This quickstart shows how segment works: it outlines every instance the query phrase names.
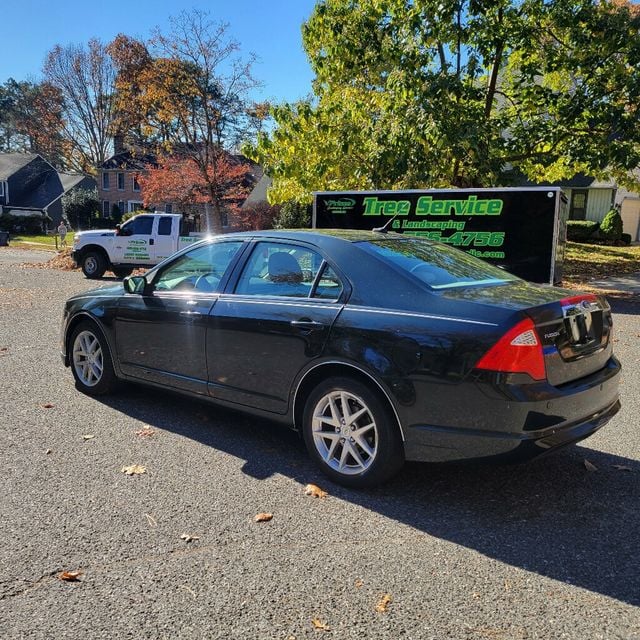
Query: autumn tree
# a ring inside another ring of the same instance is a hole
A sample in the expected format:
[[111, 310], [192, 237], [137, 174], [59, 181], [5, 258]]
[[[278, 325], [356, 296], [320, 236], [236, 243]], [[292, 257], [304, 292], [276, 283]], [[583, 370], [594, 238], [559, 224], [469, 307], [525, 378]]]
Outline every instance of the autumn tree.
[[63, 134], [68, 143], [68, 151], [67, 164], [73, 169], [88, 173], [95, 173], [97, 167], [110, 156], [112, 137], [114, 132], [115, 68], [105, 47], [98, 39], [91, 39], [86, 46], [69, 45], [64, 47], [57, 45], [47, 54], [42, 72], [48, 84], [60, 93], [62, 101]]
[[320, 0], [303, 30], [304, 45], [315, 74], [314, 99], [273, 109], [275, 127], [245, 151], [275, 180], [269, 196], [277, 203], [289, 200], [308, 201], [313, 190], [483, 186], [506, 184], [517, 172], [537, 181], [569, 178], [579, 172], [612, 178], [631, 186], [634, 182], [632, 171], [640, 164], [640, 17], [627, 2], [602, 0], [487, 0]]
[[228, 153], [245, 139], [266, 114], [265, 110], [251, 103], [248, 93], [258, 85], [252, 74], [253, 55], [244, 60], [239, 55], [239, 44], [227, 35], [227, 25], [212, 21], [206, 12], [194, 10], [171, 18], [169, 32], [156, 30], [148, 43], [135, 42], [125, 36], [118, 36], [110, 48], [118, 70], [117, 93], [120, 108], [137, 118], [141, 131], [155, 141], [176, 166], [178, 156], [185, 160], [180, 164], [182, 176], [193, 180], [193, 188], [182, 182], [195, 201], [205, 204], [207, 230], [221, 232], [225, 205], [229, 199], [225, 197], [224, 187], [229, 185]]
[[0, 151], [39, 153], [56, 167], [64, 168], [66, 147], [62, 132], [62, 99], [60, 93], [48, 83], [35, 83], [28, 81], [17, 81], [11, 78], [0, 87]]
[[[246, 164], [237, 161], [231, 156], [219, 157], [206, 168], [205, 176], [199, 162], [187, 154], [176, 156], [162, 156], [157, 166], [150, 167], [138, 176], [145, 207], [164, 202], [174, 202], [181, 205], [202, 204], [209, 204], [214, 200], [222, 213], [236, 213], [251, 189], [247, 179], [249, 170]], [[212, 189], [216, 190], [212, 197]]]

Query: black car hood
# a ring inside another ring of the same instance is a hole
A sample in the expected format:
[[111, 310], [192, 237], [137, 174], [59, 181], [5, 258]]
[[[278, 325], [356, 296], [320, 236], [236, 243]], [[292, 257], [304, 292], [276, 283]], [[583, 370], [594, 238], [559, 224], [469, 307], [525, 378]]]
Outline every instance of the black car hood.
[[117, 297], [124, 294], [124, 287], [122, 283], [118, 283], [113, 285], [95, 288], [75, 295], [69, 298], [69, 300], [79, 299], [87, 297]]

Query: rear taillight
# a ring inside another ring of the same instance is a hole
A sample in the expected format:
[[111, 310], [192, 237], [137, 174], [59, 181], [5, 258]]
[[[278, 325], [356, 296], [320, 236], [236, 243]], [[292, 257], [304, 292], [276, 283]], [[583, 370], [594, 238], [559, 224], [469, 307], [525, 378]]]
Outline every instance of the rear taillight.
[[533, 321], [527, 318], [520, 322], [504, 334], [492, 348], [477, 363], [476, 368], [498, 372], [515, 373], [526, 373], [535, 380], [542, 380], [546, 378], [543, 350], [536, 333]]
[[582, 302], [587, 302], [589, 303], [597, 301], [597, 297], [593, 294], [582, 294], [570, 297], [560, 300], [560, 304], [564, 307], [578, 304]]

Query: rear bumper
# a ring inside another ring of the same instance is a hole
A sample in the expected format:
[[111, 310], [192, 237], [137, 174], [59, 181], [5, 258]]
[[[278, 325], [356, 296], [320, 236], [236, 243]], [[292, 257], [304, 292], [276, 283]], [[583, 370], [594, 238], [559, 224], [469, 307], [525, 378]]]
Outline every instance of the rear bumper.
[[477, 389], [462, 395], [475, 396], [476, 401], [468, 407], [467, 422], [459, 425], [412, 424], [406, 431], [405, 454], [408, 460], [439, 462], [474, 460], [518, 461], [525, 460], [586, 438], [606, 424], [620, 409], [619, 390], [620, 364], [614, 357], [604, 369], [584, 380], [558, 389], [547, 384], [499, 385], [476, 384]]

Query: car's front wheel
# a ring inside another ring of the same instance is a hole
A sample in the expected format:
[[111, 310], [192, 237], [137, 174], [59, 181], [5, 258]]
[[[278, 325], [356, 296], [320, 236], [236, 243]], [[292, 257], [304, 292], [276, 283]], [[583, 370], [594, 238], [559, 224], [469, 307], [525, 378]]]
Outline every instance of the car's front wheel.
[[380, 484], [398, 472], [404, 461], [403, 447], [396, 419], [387, 403], [367, 386], [356, 380], [340, 377], [325, 380], [315, 388], [308, 398], [305, 407], [303, 423], [303, 436], [309, 453], [325, 474], [338, 483], [350, 487], [366, 487]]
[[117, 385], [117, 378], [115, 374], [108, 346], [104, 337], [94, 324], [89, 322], [82, 322], [74, 329], [70, 341], [70, 358], [72, 372], [79, 390], [89, 395], [103, 395], [114, 391]]

